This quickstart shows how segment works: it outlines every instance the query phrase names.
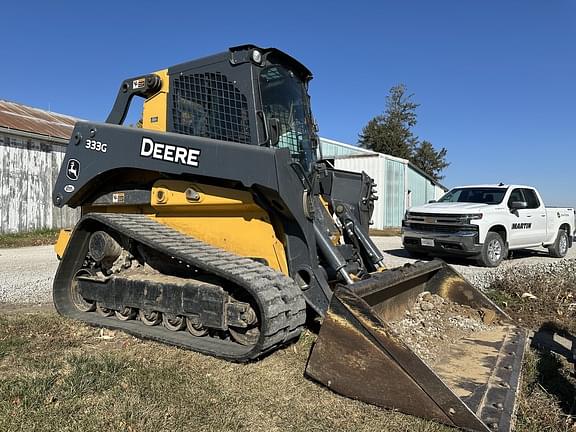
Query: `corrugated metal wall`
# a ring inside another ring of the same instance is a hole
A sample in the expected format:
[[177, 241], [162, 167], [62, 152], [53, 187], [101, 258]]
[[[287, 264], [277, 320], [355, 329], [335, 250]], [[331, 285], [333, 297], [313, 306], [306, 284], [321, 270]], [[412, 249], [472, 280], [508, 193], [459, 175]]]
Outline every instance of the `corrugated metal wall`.
[[372, 220], [373, 222], [372, 228], [381, 229], [388, 227], [399, 227], [405, 211], [405, 189], [406, 185], [405, 172], [405, 164], [400, 160], [389, 158], [384, 155], [378, 156], [358, 156], [335, 160], [335, 166], [339, 169], [357, 172], [366, 172], [369, 176], [373, 178], [377, 185], [377, 193], [379, 198], [375, 204], [375, 208]]
[[321, 140], [321, 152], [323, 156], [327, 155], [331, 158], [343, 156], [347, 156], [352, 154], [349, 149], [342, 146], [339, 146], [332, 143]]
[[441, 198], [446, 192], [443, 188], [437, 185], [436, 184], [434, 188], [435, 192], [434, 199], [437, 200]]
[[427, 190], [426, 183], [426, 179], [422, 177], [419, 173], [412, 168], [408, 166], [408, 188], [407, 188], [410, 192], [410, 198], [408, 204], [407, 202], [408, 207], [424, 204], [426, 202]]
[[72, 227], [78, 219], [79, 211], [66, 208], [61, 210], [52, 205], [52, 191], [61, 164], [64, 158], [65, 146], [29, 138], [25, 138], [14, 134], [0, 134], [0, 233], [22, 232], [45, 228]]
[[410, 166], [408, 166], [408, 185], [407, 190], [409, 190], [411, 196], [409, 206], [416, 206], [425, 204], [432, 200], [437, 199], [437, 190], [441, 191], [440, 197], [443, 193], [443, 189], [433, 183], [432, 182]]
[[406, 161], [383, 154], [375, 156], [353, 156], [335, 160], [335, 168], [357, 172], [364, 171], [376, 181], [379, 199], [375, 204], [375, 210], [373, 216], [373, 228], [380, 229], [388, 227], [400, 227], [407, 206], [414, 206], [426, 204], [430, 200], [437, 199], [444, 194], [444, 190], [439, 186], [435, 185], [431, 181], [409, 165]]
[[385, 175], [385, 167], [383, 158], [376, 156], [371, 156], [367, 157], [363, 156], [356, 156], [358, 157], [353, 157], [335, 160], [335, 167], [338, 169], [356, 172], [366, 172], [375, 182], [378, 186], [377, 187], [379, 199], [376, 203], [372, 219], [373, 223], [372, 228], [382, 229], [385, 217], [385, 208], [378, 203], [385, 199], [382, 189], [386, 184]]
[[405, 193], [406, 187], [405, 168], [406, 164], [401, 161], [385, 158], [386, 173], [385, 184], [380, 184], [379, 190], [385, 190], [385, 197], [379, 205], [384, 205], [384, 212], [385, 216], [383, 222], [383, 227], [397, 227], [401, 226], [401, 222], [405, 211]]
[[424, 203], [428, 203], [431, 200], [435, 200], [435, 185], [428, 180], [427, 179], [427, 183], [426, 188], [427, 186], [426, 202]]

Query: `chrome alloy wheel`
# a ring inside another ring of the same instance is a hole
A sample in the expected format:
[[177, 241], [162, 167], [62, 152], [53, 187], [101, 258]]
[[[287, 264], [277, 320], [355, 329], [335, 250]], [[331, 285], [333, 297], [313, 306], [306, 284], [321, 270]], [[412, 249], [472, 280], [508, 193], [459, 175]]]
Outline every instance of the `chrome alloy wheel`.
[[567, 253], [568, 247], [568, 240], [566, 235], [561, 235], [559, 241], [559, 248], [558, 248], [561, 255], [565, 255]]
[[494, 239], [488, 244], [488, 249], [487, 251], [488, 257], [491, 262], [496, 262], [500, 260], [502, 253], [502, 246], [501, 244], [498, 240]]

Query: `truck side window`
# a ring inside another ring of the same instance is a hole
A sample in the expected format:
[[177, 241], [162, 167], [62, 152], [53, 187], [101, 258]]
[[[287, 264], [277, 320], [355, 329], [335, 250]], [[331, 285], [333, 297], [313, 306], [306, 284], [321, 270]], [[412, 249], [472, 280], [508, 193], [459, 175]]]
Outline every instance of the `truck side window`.
[[511, 192], [510, 197], [508, 201], [508, 207], [511, 207], [512, 202], [517, 201], [523, 202], [525, 199], [522, 193], [522, 189], [516, 188], [518, 189], [515, 189]]
[[535, 209], [540, 207], [540, 203], [535, 191], [531, 189], [523, 189], [522, 191], [527, 203], [527, 209]]

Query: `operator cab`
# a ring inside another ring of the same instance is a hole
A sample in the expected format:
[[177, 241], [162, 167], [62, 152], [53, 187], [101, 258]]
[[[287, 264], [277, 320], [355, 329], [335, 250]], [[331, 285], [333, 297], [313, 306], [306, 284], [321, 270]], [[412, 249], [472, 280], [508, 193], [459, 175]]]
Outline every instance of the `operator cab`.
[[122, 124], [126, 116], [132, 96], [145, 97], [142, 122], [143, 128], [245, 144], [289, 149], [293, 161], [309, 172], [316, 159], [317, 138], [307, 90], [308, 83], [312, 78], [311, 72], [294, 58], [279, 50], [272, 48], [260, 48], [253, 45], [245, 45], [231, 48], [226, 52], [180, 64], [151, 74], [130, 78], [123, 81], [113, 108], [107, 119], [107, 123]]

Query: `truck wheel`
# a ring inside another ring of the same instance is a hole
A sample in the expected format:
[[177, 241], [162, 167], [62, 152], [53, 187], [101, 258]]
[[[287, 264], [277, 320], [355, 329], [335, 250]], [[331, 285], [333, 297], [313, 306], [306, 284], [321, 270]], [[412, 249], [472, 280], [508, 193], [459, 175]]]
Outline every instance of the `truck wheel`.
[[479, 265], [487, 267], [497, 267], [508, 253], [506, 246], [501, 236], [496, 232], [489, 232], [486, 237], [481, 253], [478, 259]]
[[569, 241], [568, 236], [565, 230], [559, 229], [557, 237], [553, 245], [548, 248], [551, 257], [562, 258], [567, 255]]

